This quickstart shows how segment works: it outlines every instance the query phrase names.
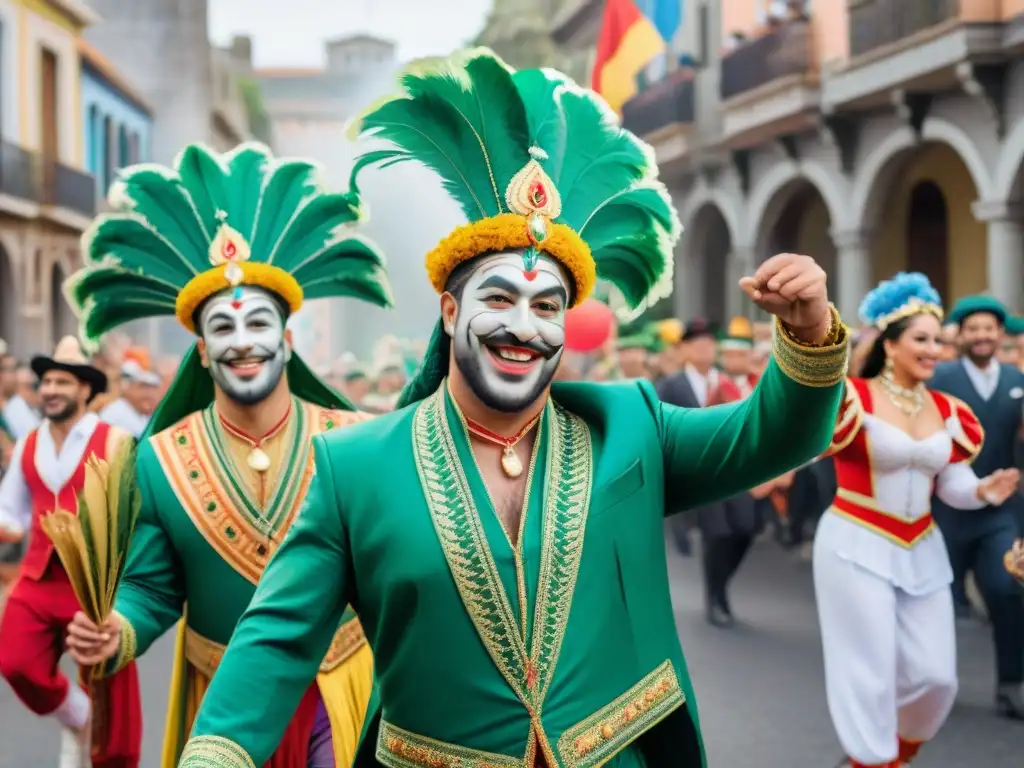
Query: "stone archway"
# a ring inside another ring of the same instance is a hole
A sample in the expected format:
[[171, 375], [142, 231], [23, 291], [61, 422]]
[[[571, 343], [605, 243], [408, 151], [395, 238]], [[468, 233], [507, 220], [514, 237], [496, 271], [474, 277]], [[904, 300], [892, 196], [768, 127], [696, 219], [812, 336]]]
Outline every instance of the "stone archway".
[[827, 273], [830, 295], [838, 296], [838, 277], [836, 248], [832, 236], [834, 218], [832, 205], [818, 185], [804, 177], [795, 177], [781, 185], [763, 206], [761, 218], [755, 229], [755, 256], [757, 263], [777, 253], [798, 253], [812, 256]]
[[13, 261], [4, 244], [0, 241], [0, 338], [6, 342], [11, 353], [15, 355], [19, 345], [17, 338], [17, 329], [18, 307], [19, 302]]
[[54, 262], [50, 277], [50, 313], [51, 345], [55, 345], [58, 340], [64, 336], [77, 334], [77, 321], [73, 312], [64, 295], [63, 287], [66, 277], [64, 267], [58, 262]]
[[718, 205], [709, 201], [699, 206], [688, 221], [682, 263], [676, 272], [676, 291], [682, 303], [677, 303], [677, 312], [684, 321], [696, 317], [703, 317], [713, 322], [724, 322], [727, 312], [727, 295], [734, 244], [732, 232], [726, 216]]
[[947, 305], [961, 296], [988, 290], [988, 229], [975, 215], [975, 202], [991, 199], [993, 184], [977, 152], [958, 128], [944, 121], [926, 121], [921, 142], [901, 128], [879, 144], [860, 167], [850, 208], [857, 230], [864, 233], [870, 255], [872, 285], [898, 271], [908, 269], [927, 273]]

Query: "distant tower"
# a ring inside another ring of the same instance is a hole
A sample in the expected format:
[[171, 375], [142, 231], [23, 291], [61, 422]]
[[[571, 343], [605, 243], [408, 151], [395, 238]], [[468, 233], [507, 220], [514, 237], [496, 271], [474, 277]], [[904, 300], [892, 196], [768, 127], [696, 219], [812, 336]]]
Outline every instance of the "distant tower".
[[492, 9], [488, 16], [483, 29], [475, 43], [490, 48], [515, 68], [560, 67], [561, 56], [551, 36], [550, 31], [561, 7], [565, 4], [565, 0], [493, 0]]
[[208, 24], [208, 0], [89, 0], [91, 6], [102, 16], [102, 22], [86, 30], [85, 35], [141, 92], [154, 109], [151, 155], [154, 162], [169, 164], [186, 143], [210, 141], [214, 94]]
[[372, 76], [381, 71], [393, 68], [397, 61], [396, 43], [368, 35], [352, 35], [326, 42], [327, 64], [327, 71], [332, 75], [359, 77], [364, 76]]

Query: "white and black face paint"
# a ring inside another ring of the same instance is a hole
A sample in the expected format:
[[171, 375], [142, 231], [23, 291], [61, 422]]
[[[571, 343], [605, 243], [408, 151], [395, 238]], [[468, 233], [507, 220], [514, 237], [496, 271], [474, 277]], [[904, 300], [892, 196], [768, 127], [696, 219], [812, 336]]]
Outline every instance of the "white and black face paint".
[[525, 270], [523, 253], [513, 251], [483, 257], [465, 285], [458, 306], [452, 343], [455, 363], [478, 398], [490, 408], [504, 412], [523, 411], [538, 398], [551, 381], [559, 364], [565, 339], [564, 322], [571, 289], [568, 275], [557, 262], [541, 255], [531, 271]]
[[259, 403], [272, 393], [280, 381], [291, 353], [285, 337], [285, 319], [277, 302], [264, 290], [252, 287], [220, 293], [208, 300], [200, 315], [198, 326], [205, 343], [211, 374], [215, 382], [227, 395], [240, 404], [249, 405]]

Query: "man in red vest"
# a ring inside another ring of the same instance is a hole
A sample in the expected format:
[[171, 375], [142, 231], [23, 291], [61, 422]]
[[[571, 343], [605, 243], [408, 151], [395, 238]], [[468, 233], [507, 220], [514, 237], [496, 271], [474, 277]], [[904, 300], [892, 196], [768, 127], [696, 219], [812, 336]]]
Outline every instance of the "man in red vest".
[[[86, 408], [91, 399], [106, 389], [106, 375], [89, 364], [74, 337], [64, 337], [52, 357], [35, 357], [31, 364], [39, 380], [45, 422], [16, 444], [10, 468], [0, 484], [0, 541], [17, 541], [28, 533], [28, 547], [0, 623], [0, 671], [22, 702], [37, 715], [53, 715], [62, 725], [61, 768], [82, 768], [86, 761], [91, 705], [87, 693], [59, 670], [66, 628], [79, 607], [68, 577], [39, 521], [57, 508], [77, 511], [77, 495], [83, 486], [87, 457], [109, 458], [127, 433], [101, 421]], [[130, 664], [111, 681], [105, 743], [92, 744], [91, 765], [97, 768], [137, 768], [141, 745], [141, 708], [136, 667]]]

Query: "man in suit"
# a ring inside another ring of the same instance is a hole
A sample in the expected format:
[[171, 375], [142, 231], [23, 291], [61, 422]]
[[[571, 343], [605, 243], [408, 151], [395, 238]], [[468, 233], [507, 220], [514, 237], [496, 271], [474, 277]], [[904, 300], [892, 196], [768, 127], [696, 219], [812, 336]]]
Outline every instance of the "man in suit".
[[[748, 551], [758, 527], [759, 517], [755, 501], [750, 493], [741, 493], [724, 501], [697, 508], [695, 518], [702, 535], [703, 564], [705, 583], [707, 620], [715, 626], [730, 627], [734, 622], [727, 586]], [[715, 366], [719, 351], [716, 342], [716, 329], [704, 319], [697, 319], [687, 324], [683, 339], [686, 363], [682, 372], [659, 383], [656, 388], [661, 401], [686, 407], [702, 407], [740, 400], [744, 396], [732, 379]], [[681, 549], [688, 550], [688, 533], [693, 517], [670, 521], [675, 538]]]
[[[933, 505], [934, 515], [945, 537], [956, 582], [963, 583], [964, 573], [973, 571], [991, 620], [997, 665], [996, 707], [1000, 715], [1024, 721], [1024, 697], [1021, 692], [1024, 679], [1024, 601], [1016, 584], [1003, 565], [1004, 554], [1013, 547], [1024, 499], [1016, 494], [1001, 506], [969, 511], [955, 510], [935, 499]], [[950, 313], [950, 320], [960, 327], [961, 360], [940, 364], [931, 383], [933, 388], [960, 398], [977, 414], [985, 431], [984, 447], [973, 465], [979, 477], [996, 470], [1015, 466], [1015, 451], [1024, 416], [1024, 375], [1015, 367], [999, 363], [995, 358], [1001, 342], [1008, 313], [998, 301], [988, 296], [971, 296], [957, 302]]]

